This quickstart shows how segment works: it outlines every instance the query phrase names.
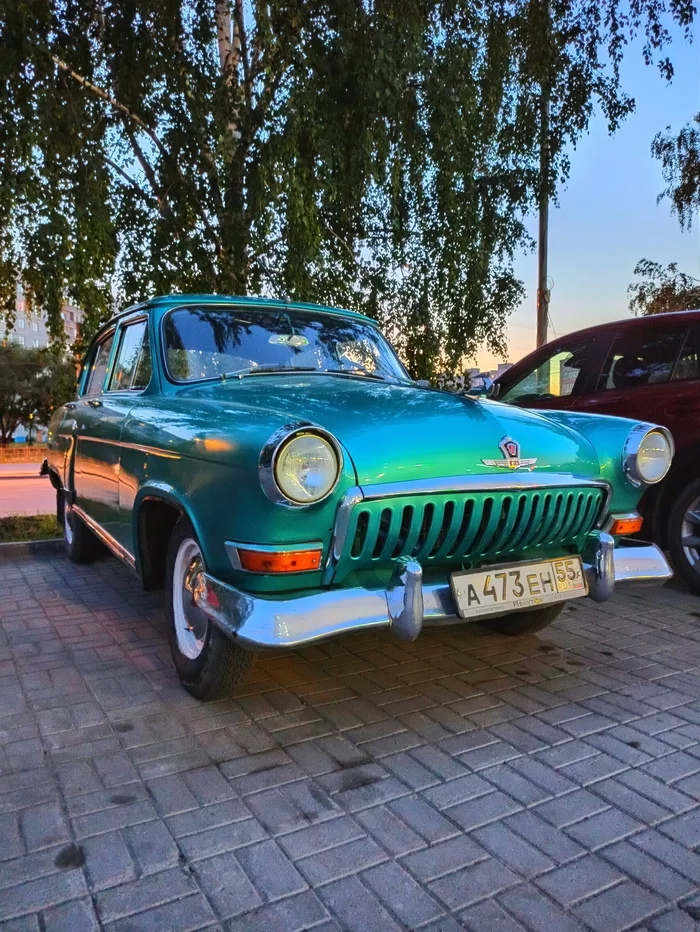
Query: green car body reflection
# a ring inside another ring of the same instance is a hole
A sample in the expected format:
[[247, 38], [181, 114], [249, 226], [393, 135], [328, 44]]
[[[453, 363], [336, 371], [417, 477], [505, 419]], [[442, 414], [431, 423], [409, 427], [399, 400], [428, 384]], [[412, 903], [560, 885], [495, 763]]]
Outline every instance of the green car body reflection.
[[68, 552], [76, 562], [91, 561], [105, 546], [134, 569], [148, 589], [164, 586], [172, 653], [182, 683], [195, 695], [208, 700], [240, 683], [259, 648], [293, 646], [364, 627], [390, 627], [399, 637], [416, 638], [423, 625], [477, 620], [502, 633], [528, 633], [551, 622], [567, 599], [585, 595], [603, 601], [619, 581], [664, 581], [671, 573], [659, 549], [620, 538], [618, 519], [634, 522], [636, 504], [646, 485], [663, 477], [672, 457], [672, 439], [664, 429], [623, 419], [562, 412], [537, 413], [421, 386], [411, 379], [371, 319], [355, 313], [303, 304], [209, 295], [160, 297], [124, 311], [100, 330], [86, 358], [76, 399], [57, 411], [50, 425], [47, 470], [56, 489]]

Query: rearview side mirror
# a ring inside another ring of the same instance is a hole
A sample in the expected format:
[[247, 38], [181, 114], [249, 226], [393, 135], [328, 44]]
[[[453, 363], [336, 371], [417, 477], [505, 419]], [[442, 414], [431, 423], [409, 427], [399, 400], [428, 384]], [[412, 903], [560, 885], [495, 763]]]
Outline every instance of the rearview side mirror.
[[498, 395], [500, 388], [489, 376], [480, 376], [472, 381], [469, 387], [463, 394], [474, 399], [487, 398], [494, 398]]

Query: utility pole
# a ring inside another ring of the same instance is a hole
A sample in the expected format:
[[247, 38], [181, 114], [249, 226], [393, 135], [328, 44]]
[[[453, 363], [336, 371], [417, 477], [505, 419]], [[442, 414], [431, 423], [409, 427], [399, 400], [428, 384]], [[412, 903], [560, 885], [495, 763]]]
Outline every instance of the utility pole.
[[538, 267], [536, 347], [540, 347], [547, 342], [548, 314], [550, 294], [547, 282], [548, 278], [548, 239], [550, 151], [549, 128], [551, 85], [551, 64], [550, 57], [551, 25], [549, 0], [542, 0], [546, 33], [545, 40], [546, 50], [545, 69], [540, 88], [540, 131], [539, 135], [540, 165]]

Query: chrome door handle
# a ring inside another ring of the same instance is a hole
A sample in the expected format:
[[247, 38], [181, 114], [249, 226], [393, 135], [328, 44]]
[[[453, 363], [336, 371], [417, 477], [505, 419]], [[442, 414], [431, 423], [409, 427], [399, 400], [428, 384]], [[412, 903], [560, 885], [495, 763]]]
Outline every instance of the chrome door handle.
[[63, 406], [67, 409], [73, 410], [77, 407], [77, 403], [75, 402], [68, 402]]
[[90, 406], [94, 408], [97, 408], [102, 406], [102, 402], [101, 401], [97, 399], [98, 400], [88, 400], [86, 403]]

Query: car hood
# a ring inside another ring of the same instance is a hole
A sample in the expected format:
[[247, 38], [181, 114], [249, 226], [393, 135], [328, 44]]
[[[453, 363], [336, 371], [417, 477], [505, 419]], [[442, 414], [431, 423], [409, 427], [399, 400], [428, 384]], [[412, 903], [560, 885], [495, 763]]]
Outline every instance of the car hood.
[[211, 427], [234, 429], [244, 424], [249, 433], [253, 424], [270, 433], [287, 423], [308, 422], [327, 429], [338, 439], [353, 461], [359, 485], [465, 475], [481, 475], [505, 471], [505, 457], [499, 445], [506, 436], [520, 444], [520, 458], [537, 460], [532, 467], [538, 472], [567, 472], [583, 476], [598, 476], [600, 466], [593, 446], [580, 434], [539, 414], [491, 401], [476, 401], [452, 394], [405, 384], [315, 374], [311, 375], [263, 375], [222, 383], [207, 383], [178, 392], [177, 400], [208, 409]]

